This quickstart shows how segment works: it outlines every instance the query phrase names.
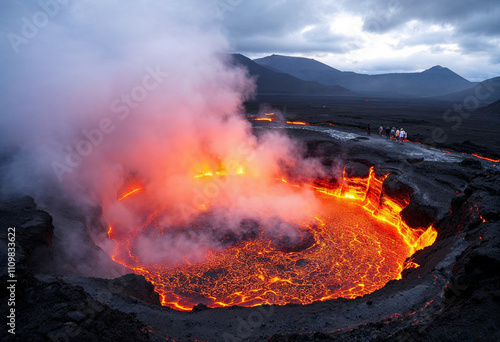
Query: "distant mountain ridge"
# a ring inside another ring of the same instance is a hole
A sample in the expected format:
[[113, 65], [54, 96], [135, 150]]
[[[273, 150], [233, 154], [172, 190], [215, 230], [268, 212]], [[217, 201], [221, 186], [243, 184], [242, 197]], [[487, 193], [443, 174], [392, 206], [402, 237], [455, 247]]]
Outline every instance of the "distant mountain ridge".
[[277, 71], [261, 66], [250, 59], [240, 54], [232, 54], [230, 57], [233, 64], [239, 65], [245, 67], [248, 71], [250, 75], [256, 78], [257, 92], [259, 94], [301, 95], [328, 96], [350, 96], [355, 94], [349, 90], [337, 85], [327, 85], [312, 81], [306, 81], [295, 77], [287, 73]]
[[459, 91], [447, 94], [443, 96], [437, 97], [440, 99], [459, 102], [470, 101], [469, 106], [474, 106], [476, 103], [480, 105], [487, 105], [500, 100], [500, 77], [495, 77], [476, 84], [473, 86], [464, 90]]
[[327, 85], [338, 85], [358, 93], [368, 94], [380, 96], [401, 97], [427, 97], [444, 95], [473, 87], [476, 83], [469, 81], [447, 68], [436, 66], [422, 72], [414, 73], [395, 73], [375, 75], [360, 74], [353, 72], [343, 72], [313, 59], [276, 55], [272, 55], [254, 60], [258, 64], [267, 68], [287, 73], [300, 79], [308, 81], [313, 81]]
[[498, 100], [491, 104], [490, 104], [487, 106], [480, 108], [480, 110], [482, 113], [491, 114], [496, 117], [500, 118], [500, 100]]

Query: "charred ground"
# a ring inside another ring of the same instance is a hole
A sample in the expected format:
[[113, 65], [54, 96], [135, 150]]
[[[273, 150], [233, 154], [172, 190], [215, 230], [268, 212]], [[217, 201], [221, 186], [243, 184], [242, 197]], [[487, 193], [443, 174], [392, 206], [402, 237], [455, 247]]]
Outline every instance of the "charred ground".
[[429, 98], [415, 99], [396, 99], [348, 96], [340, 97], [308, 97], [277, 95], [258, 95], [255, 101], [248, 101], [245, 106], [249, 113], [258, 112], [263, 104], [282, 111], [288, 120], [299, 120], [314, 124], [324, 122], [338, 125], [339, 129], [348, 130], [357, 133], [365, 132], [368, 122], [372, 127], [372, 134], [377, 134], [379, 125], [404, 128], [408, 135], [409, 140], [445, 149], [449, 149], [459, 152], [483, 154], [496, 159], [500, 158], [500, 114], [498, 103], [487, 105], [486, 102], [475, 105], [461, 101], [447, 101]]

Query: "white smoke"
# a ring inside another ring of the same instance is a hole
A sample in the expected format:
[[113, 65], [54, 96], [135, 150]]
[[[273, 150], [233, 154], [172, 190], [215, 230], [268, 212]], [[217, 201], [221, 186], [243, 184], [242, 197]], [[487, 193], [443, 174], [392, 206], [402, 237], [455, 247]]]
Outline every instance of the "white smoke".
[[[273, 217], [292, 222], [303, 220], [314, 214], [317, 209], [314, 197], [308, 189], [296, 190], [276, 183], [276, 178], [285, 167], [312, 176], [322, 168], [315, 161], [302, 160], [297, 146], [285, 136], [270, 133], [257, 138], [251, 132], [251, 127], [242, 114], [242, 102], [254, 93], [254, 84], [244, 69], [234, 66], [225, 53], [229, 48], [218, 24], [216, 3], [201, 1], [67, 1], [47, 0], [2, 5], [2, 31], [5, 37], [1, 47], [1, 60], [5, 73], [0, 81], [2, 90], [1, 145], [9, 160], [3, 167], [2, 195], [21, 192], [36, 196], [58, 192], [84, 206], [102, 206], [105, 221], [112, 224], [116, 235], [136, 231], [150, 212], [161, 212], [157, 220], [168, 229], [169, 225], [186, 225], [196, 218], [203, 205], [218, 214], [212, 222], [223, 222], [228, 230], [238, 231], [241, 220]], [[137, 251], [146, 262], [169, 262], [175, 259], [201, 259], [205, 250], [218, 247], [207, 234], [167, 235], [153, 239], [149, 236], [140, 236]], [[117, 200], [131, 181], [138, 181], [144, 189], [135, 202]], [[222, 166], [232, 175], [206, 181], [193, 179], [199, 171], [214, 170]], [[101, 242], [104, 249], [111, 251], [112, 244]], [[241, 169], [245, 177], [237, 176]]]

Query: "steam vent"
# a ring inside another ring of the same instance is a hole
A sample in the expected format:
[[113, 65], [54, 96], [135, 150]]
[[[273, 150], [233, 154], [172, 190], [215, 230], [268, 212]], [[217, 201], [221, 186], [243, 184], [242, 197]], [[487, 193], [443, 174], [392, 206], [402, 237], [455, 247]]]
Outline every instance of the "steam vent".
[[1, 341], [46, 342], [110, 341], [197, 342], [341, 342], [500, 341], [500, 78], [498, 72], [500, 2], [475, 2], [472, 9], [428, 0], [417, 1], [363, 1], [363, 6], [351, 6], [345, 1], [279, 1], [193, 0], [91, 1], [27, 0], [0, 4], [0, 70], [0, 177]]

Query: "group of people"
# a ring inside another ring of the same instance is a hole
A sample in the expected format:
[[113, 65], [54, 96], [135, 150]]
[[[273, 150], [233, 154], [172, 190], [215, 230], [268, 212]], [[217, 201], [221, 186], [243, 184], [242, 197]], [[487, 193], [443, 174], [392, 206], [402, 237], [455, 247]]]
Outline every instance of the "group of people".
[[[406, 138], [407, 140], [407, 132], [402, 128], [398, 130], [396, 127], [392, 127], [388, 126], [384, 127], [383, 125], [380, 125], [379, 130], [379, 136], [383, 136], [385, 135], [387, 139], [391, 139], [395, 142], [398, 142], [403, 143]], [[370, 134], [370, 129], [371, 127], [369, 123], [368, 125], [370, 128], [368, 128], [368, 134]]]

